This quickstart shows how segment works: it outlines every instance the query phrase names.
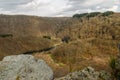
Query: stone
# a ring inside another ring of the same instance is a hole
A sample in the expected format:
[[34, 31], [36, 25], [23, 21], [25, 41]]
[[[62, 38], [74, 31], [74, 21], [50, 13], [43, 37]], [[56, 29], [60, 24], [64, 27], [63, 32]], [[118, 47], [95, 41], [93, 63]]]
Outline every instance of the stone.
[[84, 69], [83, 70], [71, 73], [64, 77], [55, 79], [53, 80], [111, 80], [110, 75], [108, 75], [108, 73], [104, 71], [105, 72], [98, 72], [93, 69], [95, 68], [89, 67], [88, 67]]
[[51, 68], [42, 60], [38, 60], [36, 59], [31, 55], [15, 55], [11, 56], [8, 56], [3, 59], [4, 60], [0, 62], [0, 80], [52, 80], [53, 78], [53, 72]]
[[110, 74], [107, 72], [103, 70], [104, 71], [100, 71], [99, 73], [99, 77], [103, 79], [104, 80], [111, 80], [111, 74]]

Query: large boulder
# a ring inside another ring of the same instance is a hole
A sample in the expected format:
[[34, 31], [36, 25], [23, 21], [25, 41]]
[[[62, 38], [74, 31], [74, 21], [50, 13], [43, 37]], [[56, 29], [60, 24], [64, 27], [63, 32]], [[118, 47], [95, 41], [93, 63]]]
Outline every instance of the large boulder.
[[95, 71], [92, 67], [88, 67], [84, 69], [83, 70], [71, 73], [64, 77], [55, 79], [53, 80], [111, 80], [110, 74], [106, 73], [108, 72], [103, 71], [99, 72]]
[[53, 73], [50, 67], [42, 60], [38, 60], [33, 57], [34, 56], [28, 55], [15, 55], [13, 56], [9, 56], [4, 58], [3, 61], [0, 62], [0, 80], [52, 80], [53, 78]]

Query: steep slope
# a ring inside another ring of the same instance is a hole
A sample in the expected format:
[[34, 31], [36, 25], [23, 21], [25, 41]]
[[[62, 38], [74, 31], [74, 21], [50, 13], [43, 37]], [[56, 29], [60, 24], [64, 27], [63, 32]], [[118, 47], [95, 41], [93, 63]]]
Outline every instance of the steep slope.
[[30, 16], [18, 15], [14, 16], [4, 15], [0, 15], [0, 24], [1, 22], [0, 27], [0, 34], [11, 34], [16, 37], [21, 36], [39, 36], [43, 34], [41, 33], [48, 34], [49, 32], [49, 36], [51, 34], [54, 34], [61, 24], [63, 24], [63, 22], [68, 18], [50, 18]]
[[91, 66], [98, 70], [105, 70], [110, 71], [110, 68], [109, 63], [110, 57], [113, 57], [117, 55], [118, 53], [118, 45], [120, 41], [120, 32], [119, 34], [120, 28], [120, 14], [116, 13], [115, 14], [108, 16], [102, 17], [104, 16], [98, 16], [92, 17], [88, 19], [84, 17], [85, 18], [73, 18], [69, 20], [69, 24], [65, 27], [64, 28], [61, 32], [58, 33], [58, 36], [62, 38], [68, 44], [64, 44], [57, 48], [53, 51], [52, 52], [52, 58], [58, 63], [63, 63], [68, 65], [69, 67], [69, 71], [71, 72], [82, 69], [83, 68], [87, 66]]
[[58, 28], [59, 29], [61, 25], [64, 21], [68, 19], [69, 18], [47, 18], [31, 16], [17, 15], [12, 16], [8, 15], [0, 15], [0, 59], [1, 59], [5, 56], [13, 54], [20, 54], [34, 51], [38, 51], [43, 50], [49, 48], [53, 46], [53, 41], [43, 37], [44, 36], [51, 36], [49, 37], [55, 36], [55, 31], [56, 33]]
[[89, 18], [89, 19], [84, 17], [82, 18], [73, 18], [69, 20], [69, 24], [65, 25], [68, 27], [63, 28], [65, 29], [58, 33], [60, 34], [57, 34], [61, 37], [63, 37], [63, 35], [68, 36], [70, 36], [72, 40], [73, 39], [84, 39], [93, 38], [108, 39], [120, 39], [120, 32], [119, 34], [120, 28], [120, 18], [119, 20], [120, 15], [119, 13], [115, 13], [115, 14], [108, 16], [98, 16]]

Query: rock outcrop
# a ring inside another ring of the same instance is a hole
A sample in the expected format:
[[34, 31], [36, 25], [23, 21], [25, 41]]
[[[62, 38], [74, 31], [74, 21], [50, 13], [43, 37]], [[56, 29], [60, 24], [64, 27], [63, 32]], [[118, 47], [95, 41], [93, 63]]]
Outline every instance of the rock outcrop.
[[109, 73], [108, 75], [108, 73], [104, 71], [98, 72], [93, 69], [94, 68], [88, 67], [86, 68], [81, 71], [71, 73], [64, 77], [56, 79], [54, 80], [111, 80], [110, 75]]
[[15, 55], [13, 56], [9, 56], [4, 58], [3, 61], [0, 62], [0, 80], [52, 80], [53, 78], [53, 73], [50, 67], [42, 60], [38, 60], [33, 57], [34, 56], [28, 55]]
[[[15, 55], [13, 56], [9, 56], [4, 58], [3, 61], [0, 62], [0, 80], [53, 80], [53, 72], [52, 71], [50, 67], [42, 60], [38, 60], [33, 57], [34, 56], [28, 55]], [[111, 80], [111, 75], [104, 71], [99, 71], [101, 72], [95, 71], [92, 67], [88, 67], [84, 69], [83, 70], [74, 72], [67, 75], [67, 76], [55, 79], [54, 80]]]

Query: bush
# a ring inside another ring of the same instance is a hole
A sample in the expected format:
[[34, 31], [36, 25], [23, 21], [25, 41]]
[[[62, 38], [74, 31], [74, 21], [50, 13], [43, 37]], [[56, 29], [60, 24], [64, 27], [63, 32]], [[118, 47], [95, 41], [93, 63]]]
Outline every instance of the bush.
[[89, 13], [86, 17], [91, 18], [89, 17], [94, 17], [102, 13], [98, 12], [91, 12], [93, 13]]
[[42, 36], [44, 37], [42, 38], [51, 39], [51, 37], [49, 36]]
[[116, 59], [112, 57], [111, 58], [109, 64], [112, 70], [111, 75], [112, 73], [112, 78], [115, 79], [116, 77]]
[[75, 14], [74, 16], [73, 14], [73, 18], [79, 18], [81, 16], [79, 14]]
[[115, 58], [112, 57], [110, 60], [110, 63], [109, 64], [112, 70], [115, 70], [116, 69], [115, 66], [116, 61]]
[[13, 35], [11, 34], [0, 34], [0, 37], [4, 38], [7, 37], [13, 37]]
[[89, 18], [90, 17], [94, 17], [102, 13], [98, 12], [93, 12], [91, 13], [87, 13], [77, 14], [73, 15], [73, 18], [80, 18], [85, 17]]
[[84, 17], [88, 15], [88, 13], [85, 13], [81, 14], [77, 14], [73, 15], [73, 18], [80, 18]]
[[107, 11], [103, 13], [102, 16], [108, 16], [114, 14], [114, 12], [112, 11]]
[[110, 61], [110, 66], [112, 70], [111, 75], [112, 73], [113, 80], [120, 80], [120, 72], [118, 68], [117, 70], [117, 65], [116, 67], [117, 62], [115, 58], [112, 57]]
[[70, 41], [70, 37], [68, 36], [64, 36], [66, 37], [62, 38], [62, 42], [64, 42], [68, 43]]
[[73, 15], [73, 18], [77, 18], [88, 17], [86, 18], [94, 17], [100, 14], [102, 14], [102, 16], [108, 16], [114, 14], [114, 12], [112, 11], [107, 11], [103, 13], [99, 12], [95, 12], [87, 13], [77, 14]]

